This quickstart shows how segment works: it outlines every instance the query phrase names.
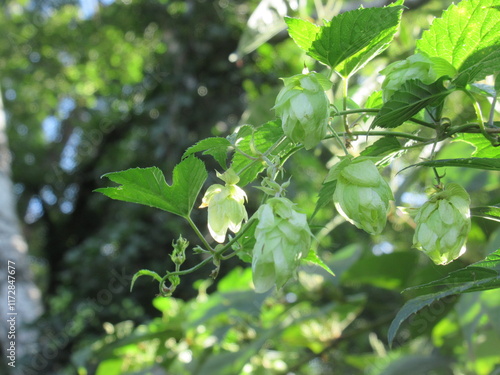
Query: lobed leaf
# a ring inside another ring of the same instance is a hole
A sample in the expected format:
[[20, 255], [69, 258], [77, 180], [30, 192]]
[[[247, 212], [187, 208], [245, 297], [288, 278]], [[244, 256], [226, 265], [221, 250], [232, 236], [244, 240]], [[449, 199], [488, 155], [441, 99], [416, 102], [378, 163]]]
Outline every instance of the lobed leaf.
[[424, 32], [422, 38], [417, 41], [417, 50], [422, 53], [432, 58], [439, 58], [445, 60], [457, 70], [458, 74], [455, 79], [455, 83], [462, 87], [469, 83], [481, 80], [488, 75], [498, 73], [500, 69], [500, 0], [463, 0], [457, 5], [452, 5], [444, 12], [442, 17], [435, 20], [428, 31]]
[[349, 77], [362, 67], [369, 61], [386, 49], [396, 33], [400, 21], [403, 8], [401, 0], [389, 6], [381, 8], [361, 8], [339, 14], [324, 26], [320, 27], [309, 22], [292, 18], [286, 19], [289, 29], [289, 33], [298, 46], [305, 51], [308, 55], [338, 71], [344, 77]]
[[195, 157], [191, 156], [178, 163], [173, 171], [173, 180], [172, 185], [168, 185], [162, 172], [159, 168], [155, 167], [143, 168], [134, 168], [123, 171], [107, 173], [103, 176], [121, 185], [117, 187], [100, 188], [95, 190], [113, 199], [146, 205], [170, 212], [185, 218], [189, 216], [193, 207], [195, 201], [207, 177], [207, 173], [203, 162]]

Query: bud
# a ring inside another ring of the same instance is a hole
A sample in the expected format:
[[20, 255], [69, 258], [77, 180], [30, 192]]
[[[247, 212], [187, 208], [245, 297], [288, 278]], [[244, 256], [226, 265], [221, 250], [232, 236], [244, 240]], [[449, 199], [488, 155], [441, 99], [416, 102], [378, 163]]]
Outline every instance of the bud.
[[179, 266], [183, 264], [186, 259], [185, 252], [187, 248], [189, 245], [189, 241], [188, 241], [180, 235], [178, 239], [173, 241], [172, 243], [173, 249], [172, 253], [170, 256], [174, 264], [179, 265]]
[[463, 187], [455, 183], [449, 183], [443, 190], [433, 194], [425, 204], [419, 209], [415, 218], [417, 225], [413, 239], [413, 246], [427, 254], [435, 264], [442, 265], [448, 264], [463, 254], [466, 251], [465, 244], [471, 226], [470, 217], [470, 197]]
[[244, 191], [236, 185], [240, 179], [232, 169], [228, 169], [223, 175], [217, 172], [217, 176], [225, 182], [225, 186], [218, 184], [214, 184], [208, 188], [203, 198], [200, 208], [208, 207], [208, 228], [210, 233], [214, 240], [220, 243], [224, 242], [228, 228], [235, 234], [240, 230], [242, 222], [248, 219], [247, 213], [244, 206], [247, 197]]
[[353, 160], [345, 158], [331, 170], [327, 181], [337, 178], [337, 182], [333, 198], [337, 211], [348, 221], [358, 227], [373, 235], [380, 234], [385, 227], [388, 213], [390, 208], [389, 201], [394, 200], [392, 192], [389, 186], [380, 174], [377, 168], [373, 162], [365, 157], [360, 157]]
[[382, 84], [384, 102], [388, 100], [407, 80], [414, 79], [418, 79], [425, 84], [431, 84], [437, 79], [437, 75], [434, 70], [432, 60], [425, 56], [420, 54], [415, 54], [402, 61], [397, 61], [389, 65], [383, 70], [380, 73], [386, 76]]
[[303, 143], [306, 149], [310, 149], [314, 147], [326, 136], [329, 113], [329, 101], [325, 93], [331, 87], [331, 83], [326, 77], [314, 72], [302, 74], [283, 79], [285, 86], [278, 94], [274, 108], [278, 117], [281, 117], [283, 130], [286, 136], [296, 143]]
[[255, 230], [256, 243], [253, 249], [252, 265], [253, 282], [258, 293], [267, 292], [275, 283], [279, 289], [293, 276], [301, 258], [307, 256], [311, 244], [312, 234], [309, 228], [305, 214], [298, 213], [294, 208], [294, 204], [289, 199], [282, 198], [270, 198], [266, 204], [262, 205], [256, 213], [259, 222]]

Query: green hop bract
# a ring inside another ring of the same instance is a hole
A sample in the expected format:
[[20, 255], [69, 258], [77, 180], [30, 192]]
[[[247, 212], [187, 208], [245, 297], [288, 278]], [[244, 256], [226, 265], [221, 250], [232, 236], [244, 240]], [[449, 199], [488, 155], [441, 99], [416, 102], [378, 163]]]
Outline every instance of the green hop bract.
[[417, 225], [414, 235], [413, 242], [414, 247], [422, 251], [428, 255], [435, 264], [442, 265], [449, 263], [462, 255], [465, 251], [465, 243], [471, 227], [470, 216], [470, 197], [463, 187], [455, 183], [449, 183], [444, 189], [432, 195], [426, 203], [419, 209], [415, 218]]
[[290, 138], [293, 142], [302, 143], [306, 149], [310, 149], [316, 146], [326, 135], [329, 115], [329, 100], [325, 93], [331, 86], [331, 82], [326, 77], [314, 72], [297, 75], [283, 79], [285, 86], [278, 94], [274, 108], [278, 117], [281, 117], [283, 130], [286, 136]]
[[214, 184], [208, 188], [203, 198], [201, 207], [208, 207], [208, 228], [210, 233], [214, 240], [220, 243], [224, 242], [228, 228], [235, 234], [240, 230], [242, 222], [247, 220], [248, 216], [244, 206], [247, 197], [244, 191], [236, 185], [239, 181], [239, 178], [232, 169], [228, 169], [225, 173], [221, 174], [217, 172], [217, 176], [225, 182], [225, 186], [218, 184]]
[[266, 204], [262, 205], [257, 212], [258, 224], [255, 230], [255, 236], [256, 242], [253, 249], [252, 266], [253, 283], [257, 292], [261, 293], [267, 291], [275, 285], [280, 288], [293, 276], [301, 258], [307, 256], [311, 244], [312, 234], [309, 228], [305, 214], [299, 213], [295, 210], [294, 205], [289, 199], [276, 197], [268, 200]]
[[434, 70], [432, 60], [424, 55], [419, 54], [415, 54], [404, 60], [394, 62], [381, 71], [380, 73], [386, 76], [382, 84], [384, 102], [386, 101], [408, 80], [413, 79], [417, 79], [426, 84], [430, 84], [438, 78]]
[[389, 201], [394, 200], [392, 192], [388, 184], [380, 174], [377, 168], [373, 162], [365, 157], [360, 157], [353, 160], [349, 158], [345, 158], [330, 171], [327, 181], [337, 179], [337, 182], [333, 198], [337, 211], [348, 221], [358, 227], [373, 235], [380, 234], [385, 227], [390, 206]]

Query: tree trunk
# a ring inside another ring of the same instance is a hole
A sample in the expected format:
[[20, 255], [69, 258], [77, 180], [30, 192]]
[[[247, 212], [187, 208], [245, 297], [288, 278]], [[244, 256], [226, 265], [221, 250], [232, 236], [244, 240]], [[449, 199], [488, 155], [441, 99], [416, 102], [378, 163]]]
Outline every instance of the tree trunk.
[[40, 289], [34, 284], [31, 272], [26, 243], [21, 232], [15, 208], [15, 199], [10, 168], [11, 158], [8, 146], [6, 130], [6, 119], [1, 94], [0, 97], [0, 336], [1, 358], [0, 363], [8, 368], [0, 373], [23, 374], [22, 362], [29, 359], [30, 355], [37, 351], [36, 344], [38, 337], [36, 326], [32, 325], [42, 312]]

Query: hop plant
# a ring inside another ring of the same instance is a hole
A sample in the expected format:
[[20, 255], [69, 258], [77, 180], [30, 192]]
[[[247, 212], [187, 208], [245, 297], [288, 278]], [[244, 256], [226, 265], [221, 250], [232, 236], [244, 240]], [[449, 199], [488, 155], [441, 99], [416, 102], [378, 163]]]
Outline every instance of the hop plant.
[[384, 102], [387, 101], [408, 79], [418, 79], [424, 83], [429, 84], [433, 82], [438, 78], [433, 67], [433, 62], [426, 56], [419, 54], [415, 54], [402, 61], [397, 61], [391, 64], [381, 71], [380, 73], [386, 76], [382, 84]]
[[442, 265], [447, 264], [461, 256], [466, 250], [465, 245], [471, 225], [470, 218], [470, 197], [464, 188], [455, 183], [449, 183], [444, 189], [432, 195], [426, 203], [419, 209], [415, 218], [417, 225], [413, 239], [413, 246], [428, 255], [435, 264]]
[[290, 200], [282, 197], [275, 197], [268, 200], [266, 204], [262, 205], [257, 212], [258, 224], [255, 230], [255, 236], [256, 242], [253, 249], [252, 266], [253, 281], [257, 292], [262, 293], [268, 290], [274, 285], [280, 288], [293, 276], [301, 258], [307, 256], [311, 244], [312, 234], [309, 228], [305, 214], [299, 213], [295, 210], [294, 205]]
[[228, 169], [225, 173], [221, 174], [217, 172], [217, 177], [225, 182], [225, 186], [218, 184], [211, 185], [207, 190], [202, 200], [201, 208], [208, 207], [208, 228], [210, 233], [214, 240], [220, 243], [224, 242], [228, 228], [235, 234], [240, 230], [242, 222], [248, 220], [248, 216], [244, 206], [244, 204], [247, 199], [246, 193], [242, 189], [236, 185], [240, 179], [232, 169]]
[[286, 136], [290, 138], [293, 142], [302, 143], [306, 149], [310, 149], [316, 146], [326, 135], [329, 115], [329, 100], [325, 93], [331, 86], [331, 82], [323, 76], [314, 72], [296, 75], [288, 78], [283, 79], [285, 86], [278, 94], [274, 108], [278, 117], [281, 117], [283, 130]]
[[389, 201], [394, 200], [392, 192], [389, 186], [380, 174], [374, 162], [365, 157], [360, 157], [353, 160], [347, 157], [331, 169], [326, 181], [337, 180], [335, 191], [333, 195], [333, 199], [336, 209], [345, 219], [359, 228], [373, 235], [380, 234], [385, 227], [388, 213], [390, 209]]

